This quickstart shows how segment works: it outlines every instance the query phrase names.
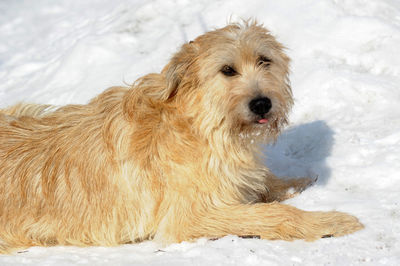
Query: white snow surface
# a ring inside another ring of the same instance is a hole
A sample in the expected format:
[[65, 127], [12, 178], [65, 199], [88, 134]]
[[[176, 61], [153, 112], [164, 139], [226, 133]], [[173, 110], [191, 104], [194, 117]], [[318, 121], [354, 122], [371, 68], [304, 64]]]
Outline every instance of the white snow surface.
[[314, 242], [296, 241], [292, 242], [245, 239], [229, 236], [214, 241], [201, 239], [193, 243], [181, 243], [163, 247], [151, 241], [111, 248], [101, 247], [80, 248], [71, 246], [46, 248], [35, 247], [14, 255], [0, 255], [0, 265], [276, 265], [400, 265], [400, 41], [400, 1], [396, 0], [228, 0], [169, 1], [163, 0], [56, 0], [1, 0], [0, 8], [0, 108], [22, 101], [62, 105], [72, 103], [84, 103], [110, 86], [128, 84], [144, 74], [160, 71], [182, 44], [209, 30], [226, 25], [226, 21], [253, 17], [270, 29], [280, 42], [284, 43], [292, 60], [291, 77], [295, 106], [290, 116], [291, 124], [275, 145], [266, 146], [266, 163], [278, 176], [319, 176], [317, 183], [287, 203], [305, 210], [336, 210], [350, 213], [358, 217], [365, 226], [363, 230], [345, 237], [322, 239]]

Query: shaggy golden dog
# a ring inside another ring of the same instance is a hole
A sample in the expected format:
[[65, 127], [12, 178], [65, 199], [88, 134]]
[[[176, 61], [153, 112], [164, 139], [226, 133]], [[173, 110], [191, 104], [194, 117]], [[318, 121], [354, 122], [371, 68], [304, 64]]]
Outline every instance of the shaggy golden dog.
[[243, 22], [209, 32], [182, 46], [160, 73], [147, 74], [129, 88], [121, 87], [110, 88], [85, 105], [73, 105], [57, 108], [46, 105], [19, 104], [0, 111], [0, 250], [4, 253], [20, 248], [36, 245], [102, 245], [107, 246], [152, 239], [165, 243], [188, 241], [201, 237], [216, 238], [231, 234], [242, 236], [258, 236], [264, 239], [298, 239], [313, 240], [326, 236], [340, 236], [359, 230], [362, 226], [355, 217], [339, 212], [307, 212], [278, 202], [293, 196], [289, 191], [299, 192], [312, 183], [310, 178], [282, 180], [274, 176], [261, 162], [258, 143], [275, 140], [287, 120], [287, 115], [293, 103], [288, 77], [289, 58], [283, 53], [283, 47], [260, 24]]

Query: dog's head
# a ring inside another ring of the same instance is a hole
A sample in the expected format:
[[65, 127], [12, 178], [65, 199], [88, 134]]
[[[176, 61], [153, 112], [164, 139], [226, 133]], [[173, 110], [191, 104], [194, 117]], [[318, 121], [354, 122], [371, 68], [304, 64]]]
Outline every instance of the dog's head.
[[217, 131], [236, 135], [244, 139], [258, 139], [258, 136], [265, 140], [274, 139], [278, 134], [282, 126], [287, 123], [287, 114], [293, 102], [292, 95], [288, 80], [289, 65], [289, 58], [284, 54], [282, 45], [263, 27], [255, 23], [231, 24], [221, 29], [209, 32], [197, 37], [194, 41], [184, 44], [162, 71], [166, 87], [157, 95], [160, 100], [171, 103], [180, 109], [180, 113], [193, 121], [193, 127], [206, 136]]

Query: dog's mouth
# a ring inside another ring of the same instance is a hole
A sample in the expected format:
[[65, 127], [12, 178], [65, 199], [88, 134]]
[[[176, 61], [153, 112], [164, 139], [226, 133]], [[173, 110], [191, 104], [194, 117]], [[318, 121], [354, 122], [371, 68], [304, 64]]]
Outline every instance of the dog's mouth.
[[252, 122], [253, 125], [259, 128], [263, 128], [268, 127], [268, 128], [275, 125], [276, 119], [277, 119], [275, 113], [270, 112], [270, 113], [261, 116], [253, 117]]
[[257, 125], [266, 125], [270, 123], [271, 121], [271, 115], [269, 114], [265, 115], [259, 116], [253, 118], [253, 123]]
[[263, 119], [259, 119], [256, 123], [261, 124], [267, 124], [269, 120], [266, 118], [261, 118]]

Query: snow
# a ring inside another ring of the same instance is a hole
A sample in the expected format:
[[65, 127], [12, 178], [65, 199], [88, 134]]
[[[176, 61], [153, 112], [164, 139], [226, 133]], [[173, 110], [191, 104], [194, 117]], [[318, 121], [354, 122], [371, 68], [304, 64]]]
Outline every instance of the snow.
[[194, 243], [182, 243], [163, 247], [151, 241], [111, 248], [99, 247], [82, 248], [72, 247], [31, 248], [15, 255], [0, 255], [0, 265], [111, 265], [371, 265], [400, 265], [400, 65], [400, 2], [396, 0], [290, 0], [270, 1], [260, 0], [246, 1], [236, 0], [224, 1], [202, 0], [198, 1], [92, 0], [46, 0], [22, 1], [2, 0], [0, 6], [0, 108], [22, 101], [56, 104], [84, 103], [108, 87], [132, 82], [143, 74], [160, 70], [181, 44], [208, 30], [225, 25], [231, 19], [255, 17], [267, 26], [288, 49], [288, 53], [293, 60], [291, 80], [296, 102], [291, 115], [291, 125], [275, 145], [266, 146], [266, 164], [279, 176], [319, 176], [317, 183], [286, 203], [307, 210], [340, 210], [356, 215], [364, 224], [365, 229], [349, 236], [323, 239], [313, 242], [296, 241], [292, 242], [245, 239], [229, 236], [214, 241], [201, 239]]

